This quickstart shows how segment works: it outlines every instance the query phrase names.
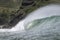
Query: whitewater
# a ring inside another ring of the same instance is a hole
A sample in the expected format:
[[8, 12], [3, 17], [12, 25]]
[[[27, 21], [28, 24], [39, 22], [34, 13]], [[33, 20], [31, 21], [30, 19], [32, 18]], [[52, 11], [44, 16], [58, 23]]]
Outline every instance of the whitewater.
[[30, 13], [26, 18], [22, 20], [14, 27], [10, 29], [0, 29], [0, 40], [60, 40], [60, 5], [51, 4], [40, 8], [39, 8], [33, 12]]

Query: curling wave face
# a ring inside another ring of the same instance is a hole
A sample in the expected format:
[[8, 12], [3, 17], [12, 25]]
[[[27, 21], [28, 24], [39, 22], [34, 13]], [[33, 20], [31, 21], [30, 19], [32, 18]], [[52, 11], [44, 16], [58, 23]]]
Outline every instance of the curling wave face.
[[[48, 5], [48, 6], [43, 7], [35, 11], [28, 15], [23, 21], [19, 22], [14, 28], [12, 28], [12, 30], [10, 29], [11, 30], [10, 32], [0, 32], [0, 40], [60, 40], [60, 6], [59, 5]], [[22, 32], [20, 30], [26, 30]], [[13, 29], [15, 30], [14, 32]], [[19, 30], [17, 31], [17, 30]], [[23, 25], [22, 24], [23, 24]], [[16, 29], [16, 30], [15, 29]], [[12, 31], [12, 32], [11, 32]]]

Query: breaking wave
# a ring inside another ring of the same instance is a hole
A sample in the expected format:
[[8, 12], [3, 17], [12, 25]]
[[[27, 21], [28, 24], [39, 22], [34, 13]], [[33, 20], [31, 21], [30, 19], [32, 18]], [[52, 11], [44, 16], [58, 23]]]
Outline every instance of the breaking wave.
[[[50, 5], [40, 8], [37, 10], [28, 15], [25, 19], [19, 22], [16, 26], [11, 29], [6, 30], [4, 29], [3, 29], [3, 32], [0, 32], [0, 39], [1, 40], [60, 40], [60, 6], [58, 5]], [[23, 32], [20, 31], [24, 30], [23, 31]], [[2, 31], [1, 29], [0, 31], [1, 31]], [[8, 31], [8, 32], [7, 33], [7, 31]]]

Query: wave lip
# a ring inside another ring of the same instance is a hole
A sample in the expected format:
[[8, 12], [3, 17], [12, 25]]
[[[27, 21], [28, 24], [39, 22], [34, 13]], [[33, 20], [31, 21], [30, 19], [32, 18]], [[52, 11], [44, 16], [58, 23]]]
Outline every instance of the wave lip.
[[33, 12], [30, 13], [25, 19], [25, 24], [24, 22], [25, 26], [27, 23], [32, 21], [36, 19], [46, 18], [47, 17], [54, 16], [58, 15], [56, 16], [60, 15], [60, 5], [51, 4], [40, 8], [39, 8]]

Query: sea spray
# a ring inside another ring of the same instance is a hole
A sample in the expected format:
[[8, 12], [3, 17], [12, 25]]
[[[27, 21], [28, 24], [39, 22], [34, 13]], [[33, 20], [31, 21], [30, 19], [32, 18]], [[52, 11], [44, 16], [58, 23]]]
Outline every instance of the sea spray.
[[14, 27], [9, 31], [24, 31], [25, 30], [24, 27], [24, 20], [21, 21]]
[[16, 26], [11, 28], [12, 29], [0, 29], [0, 32], [15, 32], [19, 31], [20, 32], [25, 31], [24, 26], [24, 20], [23, 20], [19, 22]]

